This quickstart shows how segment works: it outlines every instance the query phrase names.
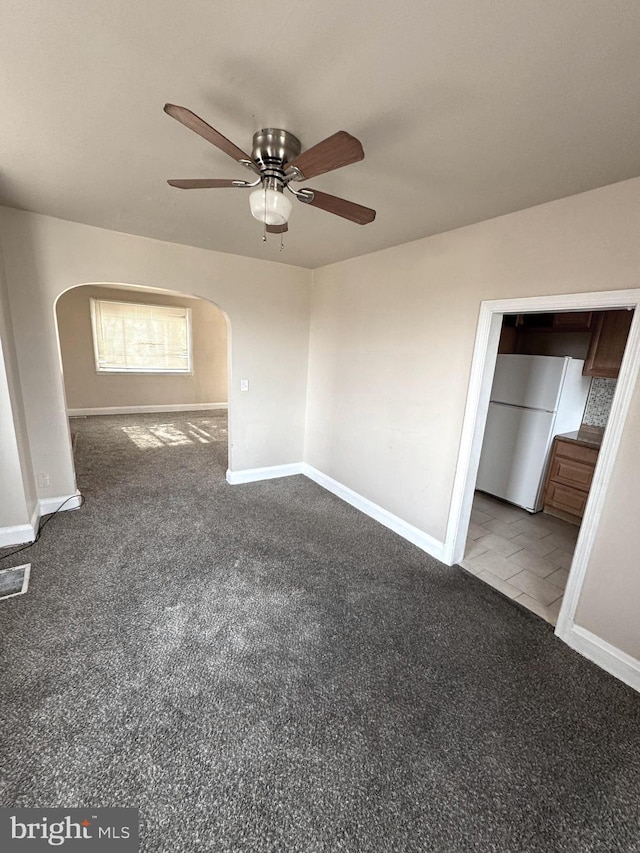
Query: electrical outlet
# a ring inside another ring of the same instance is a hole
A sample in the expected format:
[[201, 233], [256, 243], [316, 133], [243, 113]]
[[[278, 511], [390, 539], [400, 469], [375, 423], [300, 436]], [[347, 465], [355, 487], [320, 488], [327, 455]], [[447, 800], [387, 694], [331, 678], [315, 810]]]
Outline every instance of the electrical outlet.
[[50, 486], [50, 479], [48, 474], [44, 473], [40, 473], [37, 477], [38, 486], [44, 488]]
[[241, 392], [247, 392], [249, 389], [249, 380], [247, 379], [241, 379], [240, 382], [240, 388]]

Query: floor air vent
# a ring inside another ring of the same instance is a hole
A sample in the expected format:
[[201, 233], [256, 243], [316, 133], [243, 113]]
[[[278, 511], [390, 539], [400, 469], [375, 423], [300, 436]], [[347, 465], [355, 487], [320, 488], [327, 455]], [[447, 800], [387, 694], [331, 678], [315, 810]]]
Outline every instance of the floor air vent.
[[28, 588], [31, 564], [26, 564], [20, 566], [7, 569], [0, 571], [0, 600], [26, 593]]

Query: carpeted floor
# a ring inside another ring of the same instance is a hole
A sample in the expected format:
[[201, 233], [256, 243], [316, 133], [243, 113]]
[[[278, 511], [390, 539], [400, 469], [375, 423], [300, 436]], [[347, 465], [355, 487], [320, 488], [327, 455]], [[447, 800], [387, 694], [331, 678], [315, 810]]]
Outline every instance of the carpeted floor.
[[640, 696], [562, 645], [548, 625], [460, 569], [443, 566], [301, 476], [239, 486], [227, 486], [225, 419], [218, 413], [75, 419], [77, 479], [87, 501], [81, 510], [57, 515], [25, 558], [33, 562], [28, 594], [0, 602], [2, 723], [1, 727], [0, 806], [139, 806], [145, 853], [267, 853], [401, 853], [491, 851], [639, 851], [640, 847]]

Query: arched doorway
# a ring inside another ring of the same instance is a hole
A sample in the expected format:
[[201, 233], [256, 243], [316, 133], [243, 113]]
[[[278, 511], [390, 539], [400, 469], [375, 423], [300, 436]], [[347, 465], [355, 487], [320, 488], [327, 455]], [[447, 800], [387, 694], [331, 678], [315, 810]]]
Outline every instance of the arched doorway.
[[[55, 318], [67, 413], [70, 419], [70, 442], [76, 440], [81, 418], [117, 416], [129, 439], [141, 447], [156, 448], [187, 442], [202, 444], [224, 442], [226, 467], [229, 447], [227, 420], [230, 361], [230, 324], [227, 315], [211, 301], [174, 291], [116, 283], [86, 283], [67, 289], [55, 302]], [[170, 350], [163, 361], [156, 356], [164, 349]], [[107, 356], [98, 349], [106, 346]], [[191, 412], [191, 419], [181, 416]], [[181, 329], [185, 339], [180, 342]]]

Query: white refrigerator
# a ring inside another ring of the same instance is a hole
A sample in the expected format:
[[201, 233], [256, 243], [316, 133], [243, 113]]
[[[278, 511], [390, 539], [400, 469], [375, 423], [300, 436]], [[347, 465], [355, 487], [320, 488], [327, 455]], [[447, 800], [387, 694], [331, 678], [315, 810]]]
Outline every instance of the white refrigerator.
[[565, 357], [538, 356], [509, 354], [498, 355], [492, 387], [488, 414], [480, 460], [476, 488], [522, 507], [530, 512], [538, 512], [542, 507], [542, 493], [553, 436], [579, 429], [583, 416], [591, 379], [582, 375], [584, 361]]

